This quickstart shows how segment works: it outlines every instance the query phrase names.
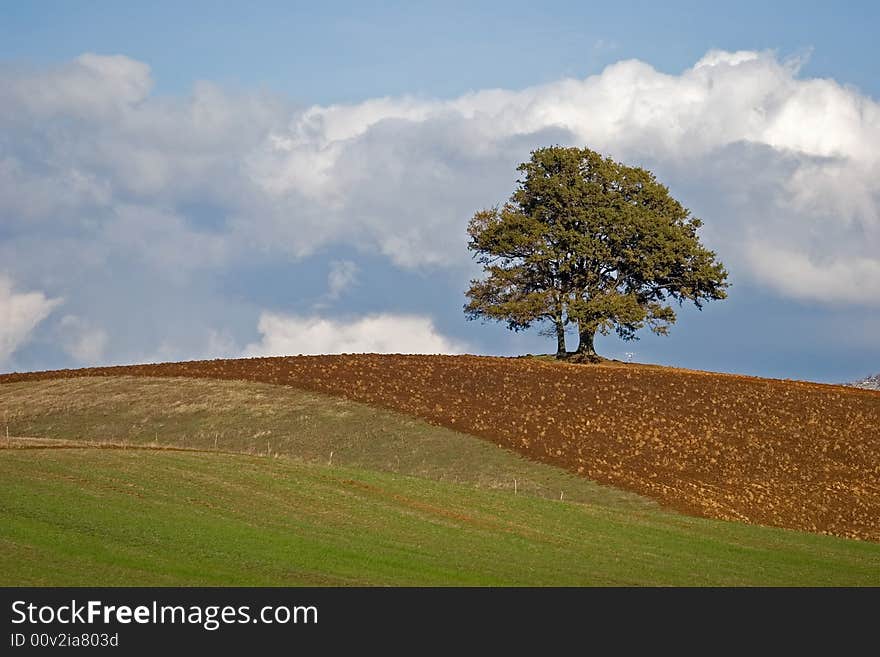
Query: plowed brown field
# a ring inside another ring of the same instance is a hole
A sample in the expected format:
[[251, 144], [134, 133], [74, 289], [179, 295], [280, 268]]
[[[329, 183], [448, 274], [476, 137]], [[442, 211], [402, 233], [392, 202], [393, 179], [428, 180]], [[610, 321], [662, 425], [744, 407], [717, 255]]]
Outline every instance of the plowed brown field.
[[537, 460], [561, 466], [595, 480], [648, 495], [678, 510], [698, 515], [880, 541], [880, 393], [842, 387], [634, 365], [595, 366], [559, 364], [534, 360], [462, 356], [345, 355], [208, 361], [3, 375], [0, 382], [94, 375], [186, 376], [268, 382], [328, 393], [393, 409], [488, 439]]

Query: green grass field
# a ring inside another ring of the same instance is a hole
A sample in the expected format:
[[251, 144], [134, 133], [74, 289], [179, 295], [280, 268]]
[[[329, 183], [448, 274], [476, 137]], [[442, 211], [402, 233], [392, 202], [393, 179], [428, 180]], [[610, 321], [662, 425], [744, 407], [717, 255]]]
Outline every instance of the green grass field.
[[219, 454], [85, 449], [6, 450], [0, 459], [0, 569], [5, 584], [103, 585], [192, 584], [223, 585], [374, 585], [797, 584], [880, 584], [880, 546], [835, 538], [683, 517], [658, 511], [622, 511], [612, 506], [569, 503], [359, 469], [299, 464], [287, 459]]
[[[55, 439], [54, 448], [0, 449], [0, 585], [448, 585], [880, 585], [880, 544], [695, 518], [666, 511], [649, 501], [534, 463], [477, 439], [373, 408], [280, 387], [244, 383], [177, 380], [83, 379], [0, 385], [0, 419], [7, 419], [11, 435]], [[202, 451], [57, 447], [73, 439], [133, 445], [178, 445]], [[518, 478], [519, 494], [513, 493], [512, 477]]]

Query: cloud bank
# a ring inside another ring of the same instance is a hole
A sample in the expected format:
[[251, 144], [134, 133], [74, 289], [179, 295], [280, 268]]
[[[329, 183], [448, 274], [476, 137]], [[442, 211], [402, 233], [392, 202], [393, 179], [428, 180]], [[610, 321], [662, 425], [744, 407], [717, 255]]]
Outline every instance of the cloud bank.
[[[149, 298], [173, 298], [178, 307], [192, 307], [190, 316], [157, 319], [151, 350], [179, 337], [226, 330], [221, 312], [196, 312], [197, 305], [226, 308], [226, 296], [206, 283], [238, 267], [271, 260], [298, 262], [323, 253], [335, 261], [326, 302], [338, 301], [356, 280], [358, 256], [381, 257], [403, 272], [460, 271], [463, 283], [472, 271], [463, 228], [475, 210], [504, 201], [514, 187], [515, 167], [533, 148], [550, 144], [585, 145], [627, 162], [649, 166], [705, 224], [704, 239], [730, 268], [734, 283], [743, 281], [772, 295], [824, 305], [880, 308], [880, 103], [831, 79], [802, 79], [797, 60], [783, 60], [771, 52], [710, 52], [685, 71], [669, 75], [641, 61], [622, 61], [584, 79], [568, 79], [520, 90], [486, 89], [450, 99], [410, 97], [374, 98], [356, 104], [301, 107], [269, 94], [232, 93], [206, 81], [196, 84], [188, 97], [153, 96], [150, 66], [126, 57], [89, 54], [50, 69], [0, 68], [0, 262], [20, 283], [66, 299], [92, 336], [65, 348], [79, 360], [94, 360], [122, 333], [142, 343], [147, 338], [125, 314]], [[376, 307], [351, 336], [334, 323], [325, 340], [314, 337], [321, 320], [300, 315], [282, 323], [283, 299], [270, 304], [236, 306], [235, 324], [256, 327], [264, 338], [252, 348], [277, 350], [289, 342], [282, 324], [309, 347], [336, 351], [379, 344], [371, 332], [384, 308]], [[52, 307], [44, 295], [16, 323], [4, 322], [1, 354], [9, 355]], [[451, 349], [427, 324], [414, 348]], [[122, 285], [138, 290], [138, 295], [119, 292]]]

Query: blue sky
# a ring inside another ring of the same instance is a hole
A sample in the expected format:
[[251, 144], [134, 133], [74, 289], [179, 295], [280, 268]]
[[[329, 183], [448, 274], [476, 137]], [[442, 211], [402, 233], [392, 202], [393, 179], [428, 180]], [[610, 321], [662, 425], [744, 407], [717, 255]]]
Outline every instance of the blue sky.
[[519, 88], [568, 76], [587, 76], [620, 59], [638, 58], [671, 73], [693, 65], [708, 49], [745, 50], [777, 49], [786, 54], [813, 52], [803, 74], [852, 83], [877, 98], [880, 84], [873, 65], [876, 59], [875, 30], [880, 18], [880, 5], [874, 2], [788, 2], [738, 2], [720, 6], [705, 2], [501, 2], [298, 2], [219, 3], [202, 1], [134, 3], [69, 1], [53, 2], [4, 2], [0, 27], [0, 56], [6, 59], [46, 63], [68, 60], [84, 52], [121, 53], [152, 65], [159, 93], [186, 93], [199, 78], [244, 88], [266, 87], [307, 103], [349, 102], [377, 96], [413, 93], [444, 97], [490, 87]]
[[721, 9], [700, 3], [253, 3], [0, 2], [0, 371], [108, 363], [306, 351], [385, 350], [460, 351], [500, 354], [548, 351], [547, 339], [463, 320], [463, 290], [476, 272], [465, 250], [464, 224], [475, 210], [503, 201], [512, 190], [516, 166], [534, 148], [552, 143], [587, 145], [626, 161], [649, 166], [706, 224], [704, 240], [728, 266], [734, 283], [729, 300], [698, 312], [685, 308], [670, 336], [625, 344], [614, 338], [600, 339], [599, 351], [614, 357], [760, 375], [838, 382], [880, 371], [880, 85], [874, 29], [880, 20], [877, 3], [741, 3]]

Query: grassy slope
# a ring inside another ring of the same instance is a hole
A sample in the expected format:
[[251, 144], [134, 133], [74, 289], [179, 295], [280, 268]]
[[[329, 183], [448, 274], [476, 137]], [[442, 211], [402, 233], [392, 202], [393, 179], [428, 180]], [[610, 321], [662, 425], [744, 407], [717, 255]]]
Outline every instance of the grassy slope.
[[[465, 435], [365, 405], [272, 385], [202, 380], [95, 378], [0, 385], [0, 414], [7, 416], [11, 435], [174, 445], [226, 450], [266, 452], [266, 441], [286, 458], [202, 452], [195, 453], [85, 449], [0, 449], [0, 584], [290, 584], [880, 584], [880, 545], [684, 516], [662, 510], [653, 502], [584, 480]], [[514, 475], [533, 495], [513, 495], [509, 489]], [[557, 496], [564, 489], [566, 502], [541, 498]], [[334, 467], [324, 465], [332, 448]]]
[[880, 545], [836, 538], [680, 516], [657, 511], [622, 511], [611, 506], [575, 504], [358, 469], [301, 464], [292, 460], [226, 454], [80, 449], [4, 450], [0, 457], [0, 568], [3, 584], [162, 584], [271, 585], [396, 584], [526, 585], [645, 584], [880, 584]]
[[347, 400], [276, 385], [231, 381], [121, 377], [76, 378], [0, 385], [0, 439], [8, 425], [11, 436], [114, 442], [135, 445], [158, 445], [261, 454], [278, 454], [306, 462], [327, 464], [333, 451], [332, 463], [472, 485], [483, 488], [512, 490], [516, 479], [518, 492], [558, 499], [561, 493], [570, 500], [639, 508], [657, 506], [656, 502], [625, 491], [601, 485], [554, 467], [532, 461], [487, 442], [398, 413]]

